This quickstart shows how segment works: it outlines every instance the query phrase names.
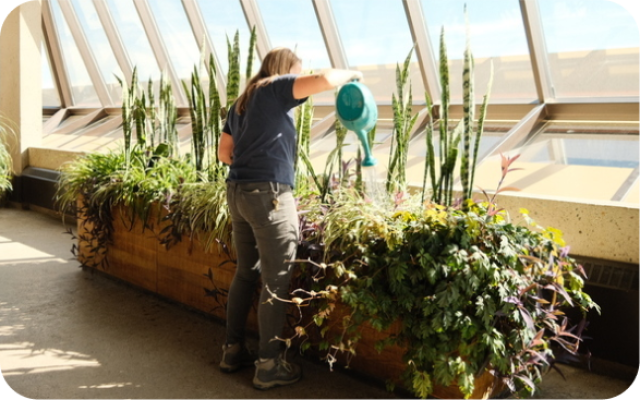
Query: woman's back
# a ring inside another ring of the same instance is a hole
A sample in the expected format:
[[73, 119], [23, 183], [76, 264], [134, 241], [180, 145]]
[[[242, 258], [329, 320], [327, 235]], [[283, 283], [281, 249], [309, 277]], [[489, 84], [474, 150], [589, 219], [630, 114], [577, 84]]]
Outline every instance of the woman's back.
[[276, 182], [286, 184], [293, 187], [294, 179], [293, 167], [296, 154], [296, 131], [293, 119], [293, 108], [307, 99], [297, 100], [293, 98], [292, 90], [296, 75], [283, 75], [275, 78], [270, 82], [263, 86], [258, 87], [251, 96], [244, 113], [240, 115], [235, 112], [235, 105], [231, 108], [224, 132], [231, 132], [234, 144], [233, 155], [233, 162], [230, 169], [229, 180], [237, 182]]

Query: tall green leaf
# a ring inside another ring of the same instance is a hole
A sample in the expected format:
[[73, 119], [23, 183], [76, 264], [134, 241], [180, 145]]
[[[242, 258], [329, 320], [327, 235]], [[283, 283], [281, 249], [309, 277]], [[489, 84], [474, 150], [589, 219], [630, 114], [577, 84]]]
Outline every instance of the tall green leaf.
[[229, 69], [227, 79], [227, 110], [239, 95], [240, 81], [240, 56], [239, 35], [239, 31], [236, 31], [233, 44], [230, 43], [228, 38], [227, 38], [229, 65]]
[[249, 81], [252, 76], [253, 72], [253, 67], [254, 55], [257, 37], [255, 24], [252, 28], [251, 33], [249, 46], [247, 58], [246, 75], [246, 80]]
[[[474, 101], [473, 85], [474, 81], [473, 76], [473, 58], [470, 47], [470, 39], [468, 29], [468, 20], [467, 23], [467, 32], [466, 45], [464, 53], [463, 70], [463, 115], [464, 127], [462, 137], [463, 150], [461, 156], [460, 177], [462, 185], [463, 201], [464, 208], [466, 205], [466, 200], [470, 192], [469, 184], [470, 178], [470, 152], [471, 140], [474, 122], [474, 111], [475, 106]], [[466, 19], [466, 5], [465, 7], [465, 21]]]

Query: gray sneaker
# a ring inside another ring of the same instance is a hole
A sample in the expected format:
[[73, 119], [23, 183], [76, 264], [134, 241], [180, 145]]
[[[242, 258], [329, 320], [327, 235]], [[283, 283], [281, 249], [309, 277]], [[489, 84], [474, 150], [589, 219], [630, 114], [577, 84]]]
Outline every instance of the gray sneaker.
[[256, 370], [253, 382], [254, 387], [264, 390], [274, 387], [292, 384], [296, 382], [300, 379], [302, 374], [301, 367], [296, 364], [289, 363], [281, 357], [277, 358], [271, 359], [262, 362], [260, 361], [255, 361]]
[[257, 360], [257, 355], [252, 352], [244, 345], [238, 343], [231, 345], [223, 345], [222, 348], [223, 352], [222, 359], [220, 363], [220, 370], [227, 373], [234, 372], [244, 367], [253, 366], [255, 361]]

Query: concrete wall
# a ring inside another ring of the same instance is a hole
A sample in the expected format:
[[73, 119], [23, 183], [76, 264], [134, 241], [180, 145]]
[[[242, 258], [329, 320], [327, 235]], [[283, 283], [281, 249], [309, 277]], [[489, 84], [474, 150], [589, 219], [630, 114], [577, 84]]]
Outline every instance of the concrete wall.
[[0, 115], [9, 121], [16, 135], [9, 135], [9, 147], [12, 153], [14, 171], [18, 176], [28, 164], [28, 154], [27, 149], [32, 146], [40, 146], [42, 139], [42, 95], [40, 46], [42, 42], [42, 25], [41, 6], [39, 1], [30, 1], [22, 4], [14, 9], [3, 22], [0, 34]]
[[529, 216], [540, 226], [557, 228], [563, 232], [565, 241], [571, 248], [570, 254], [635, 264], [639, 263], [640, 232], [639, 217], [639, 206], [622, 203], [579, 201], [557, 198], [558, 199], [541, 198], [529, 195], [527, 197], [503, 194], [497, 198], [497, 203], [508, 211], [513, 221], [525, 223], [519, 210], [523, 208], [529, 210]]

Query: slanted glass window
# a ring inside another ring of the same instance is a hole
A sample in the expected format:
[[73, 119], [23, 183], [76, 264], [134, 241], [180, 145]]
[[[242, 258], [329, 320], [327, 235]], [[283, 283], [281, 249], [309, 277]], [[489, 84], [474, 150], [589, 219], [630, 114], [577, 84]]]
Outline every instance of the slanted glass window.
[[180, 0], [159, 0], [149, 2], [162, 38], [166, 46], [168, 54], [177, 74], [180, 79], [190, 79], [194, 66], [198, 64], [200, 59], [200, 51], [198, 47], [183, 6]]
[[245, 76], [246, 66], [250, 36], [250, 31], [239, 0], [232, 1], [228, 0], [199, 0], [198, 2], [206, 25], [222, 69], [225, 76], [228, 74], [228, 52], [227, 39], [233, 44], [235, 32], [239, 32], [240, 45], [241, 75], [243, 80]]
[[[597, 200], [625, 200], [631, 187], [636, 181], [639, 158], [638, 125], [626, 123], [586, 123], [557, 121], [548, 123], [530, 142], [509, 152], [509, 156], [521, 155], [511, 167], [523, 169], [509, 173], [504, 185], [516, 187], [526, 193], [573, 198]], [[486, 173], [493, 170], [498, 178], [500, 173], [499, 156], [493, 157], [483, 164], [481, 170]]]
[[271, 45], [275, 47], [287, 47], [295, 51], [302, 60], [304, 70], [318, 70], [331, 67], [331, 65], [313, 7], [312, 3], [308, 1], [290, 0], [280, 0], [276, 2], [269, 0], [258, 0], [260, 11], [268, 32]]
[[[302, 61], [303, 71], [318, 71], [332, 66], [325, 46], [312, 3], [308, 1], [290, 0], [281, 0], [277, 2], [269, 0], [258, 0], [260, 11], [267, 30], [272, 47], [287, 47], [295, 51]], [[314, 104], [318, 105], [323, 104], [334, 103], [334, 97], [332, 92], [329, 91], [313, 96]]]
[[494, 70], [494, 79], [490, 99], [491, 103], [530, 102], [536, 100], [537, 95], [526, 36], [518, 0], [470, 2], [465, 0], [449, 0], [445, 2], [433, 0], [422, 0], [422, 6], [436, 60], [439, 60], [441, 30], [444, 26], [449, 68], [451, 101], [458, 104], [462, 103], [462, 79], [463, 61], [466, 44], [466, 27], [463, 7], [466, 3], [468, 12], [471, 51], [475, 60], [475, 100], [479, 103], [486, 92], [492, 62]]
[[539, 5], [554, 92], [558, 98], [589, 97], [619, 97], [639, 95], [639, 35], [638, 26], [633, 17], [623, 6], [607, 0], [539, 0]]
[[157, 61], [148, 40], [133, 1], [129, 0], [107, 0], [108, 5], [115, 23], [132, 64], [132, 66], [136, 68], [140, 82], [146, 82], [150, 79], [157, 81], [160, 79], [160, 72]]
[[[427, 135], [425, 130], [416, 135], [410, 142], [408, 150], [407, 173], [407, 179], [414, 185], [421, 186], [423, 182], [425, 165], [425, 159], [427, 156]], [[483, 134], [479, 143], [477, 157], [479, 159], [498, 143], [517, 121], [485, 121], [485, 125], [483, 129]], [[432, 133], [432, 141], [435, 154], [434, 164], [436, 167], [436, 176], [439, 176], [439, 168], [441, 160], [440, 149], [440, 136], [437, 122]], [[463, 149], [463, 145], [461, 142], [458, 147], [459, 149], [455, 172], [456, 179], [459, 177], [460, 159]], [[492, 177], [489, 179], [490, 187], [479, 186], [485, 189], [491, 189], [497, 184], [497, 180]], [[452, 120], [451, 125], [456, 126], [459, 121]], [[476, 181], [474, 185], [474, 189], [478, 188], [478, 180], [476, 176]], [[474, 151], [473, 146], [470, 150], [472, 160]], [[473, 139], [472, 145], [475, 143], [475, 139]], [[428, 185], [432, 185], [429, 179]]]
[[52, 0], [51, 3], [53, 18], [58, 32], [62, 55], [68, 74], [68, 78], [71, 86], [73, 98], [73, 102], [75, 106], [100, 107], [101, 105], [87, 70], [64, 17], [57, 0]]
[[[331, 3], [336, 22], [350, 68], [361, 70], [364, 74], [365, 84], [369, 87], [378, 103], [390, 104], [392, 93], [397, 93], [395, 73], [397, 64], [402, 65], [413, 45], [412, 39], [403, 5], [401, 0], [356, 0], [346, 1], [338, 0]], [[424, 88], [418, 63], [414, 51], [410, 68], [410, 75], [414, 104], [424, 104]]]
[[116, 60], [93, 3], [80, 0], [72, 0], [72, 3], [92, 52], [95, 58], [102, 77], [106, 84], [111, 98], [116, 102], [121, 102], [122, 90], [115, 76], [116, 75], [122, 79], [124, 76]]

